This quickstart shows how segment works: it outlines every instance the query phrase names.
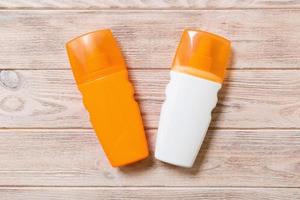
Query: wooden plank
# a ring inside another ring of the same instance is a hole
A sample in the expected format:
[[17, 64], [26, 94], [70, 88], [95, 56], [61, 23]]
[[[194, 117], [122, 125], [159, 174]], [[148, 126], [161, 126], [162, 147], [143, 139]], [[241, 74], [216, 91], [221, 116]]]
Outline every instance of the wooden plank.
[[300, 20], [294, 20], [300, 18], [300, 11], [291, 9], [265, 10], [215, 10], [193, 11], [99, 11], [53, 11], [49, 10], [13, 11], [0, 11], [1, 26], [0, 49], [0, 68], [5, 69], [70, 69], [66, 56], [64, 45], [70, 39], [83, 33], [105, 28], [112, 28], [115, 35], [121, 45], [129, 67], [146, 69], [153, 68], [168, 68], [171, 64], [177, 46], [183, 29], [188, 27], [210, 31], [225, 36], [232, 41], [234, 53], [231, 68], [299, 68], [300, 56], [300, 47], [298, 43], [300, 36]]
[[0, 3], [0, 8], [3, 9], [228, 9], [261, 8], [300, 8], [300, 2], [296, 0], [292, 1], [256, 0], [232, 1], [216, 0], [206, 0], [202, 1], [192, 0], [176, 0], [172, 1], [164, 0], [130, 0], [126, 1], [118, 0], [75, 0], [66, 0], [62, 1], [54, 0], [45, 0], [41, 1], [31, 0], [32, 1], [24, 0], [2, 0]]
[[[9, 128], [90, 128], [88, 115], [83, 106], [81, 100], [81, 96], [76, 87], [70, 70], [5, 70], [0, 72], [0, 127]], [[219, 95], [219, 102], [213, 113], [211, 128], [300, 128], [299, 108], [300, 90], [300, 70], [230, 70], [224, 86]], [[164, 91], [169, 79], [169, 70], [130, 70], [130, 76], [136, 90], [136, 98], [138, 99], [143, 115], [144, 123], [147, 128], [156, 128], [158, 124], [160, 109], [165, 97]]]
[[205, 200], [210, 199], [214, 200], [225, 199], [229, 200], [233, 199], [246, 200], [255, 200], [259, 199], [270, 200], [289, 200], [293, 199], [295, 200], [299, 199], [300, 193], [300, 189], [294, 188], [227, 188], [23, 188], [16, 187], [18, 188], [0, 188], [0, 194], [3, 199], [18, 200], [28, 199], [35, 200], [45, 199], [58, 200], [62, 200], [69, 199], [76, 200], [115, 199], [143, 199], [162, 200], [160, 199], [169, 200], [175, 200], [190, 199]]
[[[240, 130], [219, 130], [209, 131], [193, 168], [185, 169], [165, 164], [156, 160], [152, 156], [148, 159], [130, 166], [119, 168], [111, 168], [101, 150], [93, 132], [89, 130], [44, 130], [7, 130], [1, 129], [0, 134], [0, 186], [107, 186], [194, 186], [202, 186], [273, 187], [300, 187], [300, 171], [299, 167], [300, 137], [299, 131], [285, 130], [244, 131]], [[151, 152], [154, 148], [156, 130], [147, 131]]]

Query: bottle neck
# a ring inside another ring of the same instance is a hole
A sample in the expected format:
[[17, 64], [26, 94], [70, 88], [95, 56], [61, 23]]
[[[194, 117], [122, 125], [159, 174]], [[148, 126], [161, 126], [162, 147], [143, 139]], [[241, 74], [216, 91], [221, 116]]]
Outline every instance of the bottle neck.
[[80, 77], [80, 78], [77, 82], [77, 84], [84, 84], [95, 80], [103, 77], [108, 76], [111, 74], [121, 71], [126, 70], [126, 68], [122, 67], [109, 67], [93, 72], [87, 74], [87, 75]]
[[182, 73], [191, 75], [197, 77], [209, 80], [217, 83], [222, 84], [223, 80], [219, 77], [214, 74], [207, 71], [202, 70], [191, 67], [185, 66], [181, 66], [177, 65], [173, 67], [172, 70], [173, 71], [181, 72]]

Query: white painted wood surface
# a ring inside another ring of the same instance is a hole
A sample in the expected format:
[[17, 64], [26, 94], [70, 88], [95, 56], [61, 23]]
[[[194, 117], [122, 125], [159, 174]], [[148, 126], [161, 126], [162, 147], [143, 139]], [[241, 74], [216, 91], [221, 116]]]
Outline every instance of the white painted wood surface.
[[[300, 187], [299, 161], [300, 137], [299, 131], [287, 130], [251, 130], [247, 131], [229, 130], [215, 130], [209, 131], [193, 168], [187, 169], [173, 166], [154, 160], [153, 155], [148, 159], [136, 164], [118, 169], [110, 167], [98, 143], [93, 131], [81, 129], [50, 130], [44, 129], [32, 130], [10, 129], [0, 131], [0, 158], [1, 162], [0, 171], [0, 186], [103, 186], [107, 187], [118, 186], [131, 186], [142, 187], [149, 186], [162, 187], [166, 186], [189, 187], [203, 186], [220, 187], [224, 186], [229, 187]], [[148, 139], [150, 148], [153, 154], [156, 130], [147, 130]]]
[[299, 9], [265, 9], [251, 10], [215, 10], [193, 11], [171, 11], [127, 10], [117, 11], [113, 10], [99, 11], [48, 10], [12, 11], [8, 10], [0, 11], [1, 32], [0, 43], [0, 53], [5, 56], [0, 56], [0, 68], [9, 69], [69, 69], [64, 46], [67, 41], [81, 34], [99, 29], [108, 28], [112, 29], [121, 46], [130, 68], [141, 68], [146, 69], [169, 68], [171, 63], [183, 29], [187, 27], [210, 31], [225, 36], [232, 41], [233, 51], [233, 59], [230, 68], [239, 69], [252, 68], [299, 68], [300, 54], [299, 38], [300, 20], [295, 20], [300, 18]]
[[171, 0], [62, 0], [6, 0], [2, 0], [0, 3], [0, 8], [5, 9], [239, 9], [262, 8], [300, 8], [300, 2], [297, 0], [229, 0], [231, 1], [225, 0], [175, 0], [169, 1]]
[[[213, 117], [211, 128], [231, 128], [235, 129], [272, 128], [300, 128], [300, 120], [299, 116], [300, 112], [300, 71], [295, 69], [278, 69], [274, 70], [270, 69], [249, 69], [247, 70], [229, 70], [223, 87], [219, 95], [219, 101], [217, 106], [213, 113]], [[51, 70], [1, 70], [0, 75], [0, 126], [4, 128], [90, 128], [90, 124], [88, 119], [88, 115], [83, 106], [81, 101], [81, 97], [76, 87], [70, 70]], [[135, 87], [136, 93], [136, 97], [139, 101], [143, 116], [146, 128], [157, 128], [161, 105], [164, 99], [164, 91], [169, 79], [169, 70], [165, 69], [156, 69], [150, 70], [146, 68], [144, 69], [134, 69], [130, 70], [130, 77]]]
[[[155, 1], [137, 0], [124, 1], [120, 0], [77, 0], [73, 1], [41, 0], [1, 0], [0, 5], [0, 200], [32, 199], [81, 199], [85, 200], [106, 199], [264, 199], [300, 199], [300, 120], [299, 116], [300, 82], [300, 0], [284, 1], [279, 0], [265, 1], [255, 0], [231, 1], [215, 0], [195, 1], [179, 0], [175, 1], [159, 0]], [[234, 54], [228, 75], [223, 88], [219, 95], [220, 100], [213, 114], [213, 121], [195, 165], [192, 169], [183, 169], [165, 164], [150, 158], [134, 165], [118, 169], [110, 167], [90, 126], [87, 113], [82, 105], [80, 96], [74, 83], [65, 52], [64, 43], [71, 38], [83, 33], [103, 28], [111, 28], [121, 46], [130, 69], [130, 77], [136, 89], [136, 96], [141, 108], [151, 151], [153, 151], [158, 118], [166, 84], [169, 80], [168, 73], [181, 32], [186, 27], [204, 29], [224, 36], [232, 40]]]
[[265, 200], [284, 200], [299, 199], [300, 191], [294, 188], [284, 189], [275, 189], [263, 188], [259, 189], [253, 188], [194, 188], [142, 188], [138, 187], [130, 188], [43, 188], [17, 188], [8, 188], [0, 191], [1, 196], [6, 199], [22, 200], [26, 199], [37, 200], [43, 199], [60, 200], [64, 200], [68, 199], [77, 200], [105, 199], [109, 200], [122, 199], [150, 199], [159, 200], [163, 199], [170, 200], [195, 199], [200, 200], [205, 200], [209, 199], [216, 200], [224, 199], [229, 200], [255, 200], [263, 198]]

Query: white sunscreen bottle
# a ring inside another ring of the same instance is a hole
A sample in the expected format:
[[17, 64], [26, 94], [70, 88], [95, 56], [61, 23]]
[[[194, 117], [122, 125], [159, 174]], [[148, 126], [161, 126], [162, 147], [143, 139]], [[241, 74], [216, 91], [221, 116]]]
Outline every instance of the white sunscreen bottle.
[[230, 42], [226, 39], [211, 33], [194, 30], [185, 30], [183, 34], [179, 45], [176, 54], [170, 74], [170, 81], [166, 89], [166, 99], [162, 107], [159, 124], [156, 142], [155, 156], [158, 160], [175, 165], [185, 167], [192, 167], [204, 139], [211, 120], [211, 113], [217, 102], [217, 94], [221, 87], [229, 60], [230, 54]]

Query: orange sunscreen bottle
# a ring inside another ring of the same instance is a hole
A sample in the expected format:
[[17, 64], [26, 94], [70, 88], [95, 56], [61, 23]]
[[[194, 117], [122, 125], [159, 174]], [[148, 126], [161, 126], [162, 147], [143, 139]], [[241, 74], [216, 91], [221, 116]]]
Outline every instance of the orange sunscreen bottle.
[[90, 115], [90, 120], [98, 138], [112, 166], [116, 167], [129, 164], [148, 157], [148, 148], [139, 108], [137, 103], [134, 99], [134, 91], [132, 85], [128, 79], [128, 74], [123, 56], [110, 30], [100, 30], [80, 36], [68, 42], [66, 46], [72, 70], [79, 89], [82, 95], [84, 104]]

